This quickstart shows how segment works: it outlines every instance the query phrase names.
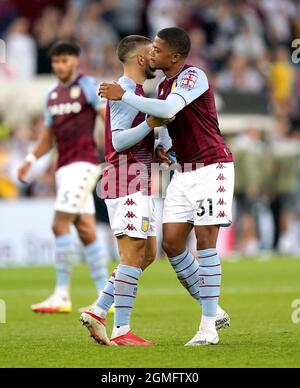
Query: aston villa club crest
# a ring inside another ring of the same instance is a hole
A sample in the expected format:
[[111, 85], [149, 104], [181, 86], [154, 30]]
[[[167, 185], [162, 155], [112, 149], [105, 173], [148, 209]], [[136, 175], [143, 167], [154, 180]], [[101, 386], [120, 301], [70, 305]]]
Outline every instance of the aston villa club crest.
[[79, 86], [73, 86], [70, 91], [70, 96], [72, 99], [76, 99], [79, 98], [80, 94], [81, 94], [81, 90]]
[[143, 217], [142, 220], [142, 230], [144, 233], [148, 232], [149, 228], [149, 218], [145, 217]]

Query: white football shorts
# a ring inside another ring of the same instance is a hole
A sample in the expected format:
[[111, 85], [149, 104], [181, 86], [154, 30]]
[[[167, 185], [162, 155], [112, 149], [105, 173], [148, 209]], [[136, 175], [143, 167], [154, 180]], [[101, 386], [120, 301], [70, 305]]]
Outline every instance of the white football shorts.
[[164, 207], [163, 223], [190, 223], [196, 226], [206, 226], [213, 225], [230, 226], [232, 222], [232, 208], [234, 188], [234, 163], [218, 163], [209, 165], [190, 172], [175, 172], [167, 191]]
[[115, 236], [120, 237], [126, 235], [133, 238], [145, 239], [156, 236], [156, 229], [155, 206], [154, 199], [150, 196], [143, 196], [141, 192], [133, 193], [135, 194], [114, 199], [106, 199], [105, 202], [107, 206], [111, 227]]
[[101, 172], [100, 167], [91, 163], [85, 162], [76, 162], [69, 165], [59, 168], [56, 173], [56, 180], [57, 196], [55, 206], [56, 211], [70, 214], [87, 215], [95, 215], [95, 208], [94, 199], [92, 194]]

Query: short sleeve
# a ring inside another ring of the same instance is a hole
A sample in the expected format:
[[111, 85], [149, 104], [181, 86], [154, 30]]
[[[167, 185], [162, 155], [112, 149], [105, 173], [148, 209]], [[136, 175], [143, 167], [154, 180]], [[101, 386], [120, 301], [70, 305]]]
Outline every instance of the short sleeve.
[[48, 102], [50, 98], [51, 93], [48, 93], [46, 97], [45, 105], [44, 118], [44, 123], [47, 128], [51, 128], [53, 125], [53, 119], [49, 109]]
[[94, 78], [87, 76], [83, 76], [79, 81], [79, 83], [83, 91], [87, 101], [94, 109], [98, 111], [106, 102], [105, 100], [100, 98], [97, 93], [98, 91], [98, 82]]
[[205, 73], [201, 70], [195, 67], [191, 67], [182, 72], [178, 78], [176, 87], [171, 94], [176, 94], [181, 96], [184, 100], [187, 106], [203, 94], [209, 89], [209, 85], [207, 77]]

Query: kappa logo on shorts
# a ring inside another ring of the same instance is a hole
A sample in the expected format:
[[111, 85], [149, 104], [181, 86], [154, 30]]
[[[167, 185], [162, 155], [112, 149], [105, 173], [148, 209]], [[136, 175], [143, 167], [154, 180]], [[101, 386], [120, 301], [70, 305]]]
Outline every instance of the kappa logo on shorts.
[[135, 201], [133, 199], [129, 199], [129, 197], [126, 202], [125, 201], [124, 206], [127, 205], [128, 206], [132, 206], [137, 205]]
[[133, 224], [128, 224], [125, 230], [133, 231], [137, 231]]
[[224, 211], [220, 211], [219, 216], [218, 214], [217, 218], [223, 218], [227, 217], [226, 213]]
[[128, 212], [125, 217], [126, 218], [137, 218], [137, 216], [132, 212], [128, 211]]
[[218, 179], [217, 177], [217, 181], [219, 180], [223, 181], [228, 179], [223, 175], [225, 174], [219, 174]]
[[227, 190], [223, 187], [225, 186], [220, 186], [217, 192], [218, 193], [225, 193], [226, 191]]
[[227, 167], [222, 163], [218, 163], [218, 167], [217, 165], [216, 169], [226, 169]]
[[217, 204], [218, 205], [223, 206], [228, 204], [223, 200], [225, 199], [220, 198]]
[[149, 218], [145, 217], [143, 217], [142, 220], [142, 228], [141, 228], [144, 233], [148, 232], [149, 228]]

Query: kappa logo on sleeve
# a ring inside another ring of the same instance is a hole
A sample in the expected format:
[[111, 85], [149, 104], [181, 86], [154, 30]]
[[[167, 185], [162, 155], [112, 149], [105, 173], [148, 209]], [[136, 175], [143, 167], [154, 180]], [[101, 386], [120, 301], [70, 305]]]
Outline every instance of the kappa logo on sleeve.
[[198, 79], [198, 75], [196, 71], [192, 70], [190, 70], [183, 78], [179, 86], [185, 89], [190, 90], [194, 88], [196, 84]]

